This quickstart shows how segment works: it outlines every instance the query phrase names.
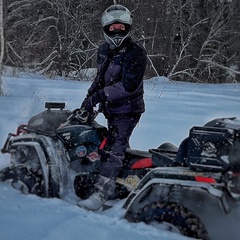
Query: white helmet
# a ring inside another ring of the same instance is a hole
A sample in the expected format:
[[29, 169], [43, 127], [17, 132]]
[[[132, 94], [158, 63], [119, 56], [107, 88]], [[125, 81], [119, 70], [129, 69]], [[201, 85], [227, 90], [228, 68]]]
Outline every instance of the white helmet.
[[[115, 47], [119, 47], [122, 43], [124, 39], [128, 36], [130, 32], [130, 28], [132, 24], [132, 20], [133, 16], [132, 16], [130, 11], [125, 7], [121, 5], [117, 4], [109, 7], [105, 10], [102, 16], [101, 22], [103, 29], [103, 33], [106, 40], [109, 44], [114, 46]], [[122, 24], [125, 26], [121, 29], [119, 29], [112, 31], [110, 31], [110, 25], [115, 24]]]

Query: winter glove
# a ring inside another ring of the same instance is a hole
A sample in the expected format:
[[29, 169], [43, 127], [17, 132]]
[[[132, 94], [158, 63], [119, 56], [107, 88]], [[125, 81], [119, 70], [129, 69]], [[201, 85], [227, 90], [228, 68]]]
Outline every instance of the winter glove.
[[93, 94], [92, 96], [88, 97], [85, 98], [81, 106], [81, 108], [85, 108], [87, 112], [88, 111], [90, 112], [93, 111], [93, 107], [97, 105], [96, 104], [101, 102], [105, 102], [106, 98], [105, 94], [103, 89], [102, 89], [98, 91]]
[[93, 111], [93, 108], [94, 104], [92, 100], [92, 97], [87, 97], [89, 98], [86, 98], [81, 106], [82, 109], [83, 107], [86, 111], [91, 112]]

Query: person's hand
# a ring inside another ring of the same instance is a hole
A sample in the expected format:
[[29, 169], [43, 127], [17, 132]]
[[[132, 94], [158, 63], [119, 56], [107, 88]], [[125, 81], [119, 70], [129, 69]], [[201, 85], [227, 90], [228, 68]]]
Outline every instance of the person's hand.
[[91, 96], [90, 97], [86, 97], [83, 102], [81, 106], [81, 108], [85, 108], [85, 110], [90, 112], [93, 111], [93, 107], [97, 105], [96, 104], [100, 102], [104, 102], [106, 97], [105, 96], [104, 91], [102, 90], [100, 90], [98, 91]]
[[86, 111], [91, 112], [93, 111], [93, 108], [95, 104], [93, 102], [92, 97], [88, 97], [87, 99], [86, 97], [81, 106], [82, 109], [83, 107]]
[[74, 115], [76, 115], [78, 111], [79, 113], [80, 109], [81, 108], [77, 108], [73, 110], [72, 113]]

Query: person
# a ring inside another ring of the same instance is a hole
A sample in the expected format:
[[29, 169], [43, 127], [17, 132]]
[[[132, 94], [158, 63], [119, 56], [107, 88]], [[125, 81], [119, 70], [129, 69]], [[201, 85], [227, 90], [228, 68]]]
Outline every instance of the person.
[[117, 4], [109, 7], [104, 11], [101, 21], [103, 32], [106, 42], [101, 45], [98, 50], [97, 61], [98, 65], [97, 70], [97, 75], [95, 79], [92, 83], [84, 100], [80, 108], [84, 108], [89, 112], [93, 111], [93, 107], [97, 104], [101, 105], [102, 112], [107, 120], [108, 130], [107, 142], [101, 155], [102, 165], [99, 176], [95, 184], [95, 192], [87, 199], [79, 201], [78, 205], [86, 209], [93, 210], [99, 210], [107, 200], [111, 199], [114, 195], [116, 179], [122, 167], [126, 149], [129, 147], [129, 139], [142, 114], [145, 110], [145, 105], [143, 97], [144, 92], [143, 87], [143, 78], [147, 62], [147, 58], [146, 51], [131, 39], [130, 32], [133, 18], [131, 12], [124, 6]]

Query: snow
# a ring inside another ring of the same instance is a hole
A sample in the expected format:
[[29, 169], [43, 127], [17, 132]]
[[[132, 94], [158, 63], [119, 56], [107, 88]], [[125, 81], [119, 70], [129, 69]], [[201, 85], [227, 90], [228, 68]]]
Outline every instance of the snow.
[[[33, 195], [25, 196], [13, 190], [8, 185], [0, 184], [0, 198], [1, 208], [0, 225], [1, 239], [4, 240], [20, 239], [29, 240], [35, 239], [48, 240], [62, 239], [73, 240], [77, 239], [102, 240], [110, 240], [114, 239], [118, 240], [127, 239], [134, 239], [143, 240], [157, 238], [160, 232], [142, 223], [140, 224], [130, 224], [125, 220], [118, 220], [120, 219], [122, 211], [119, 204], [117, 208], [117, 212], [110, 211], [102, 213], [97, 213], [89, 212], [69, 204], [58, 199], [45, 199], [39, 198]], [[176, 239], [176, 236], [162, 230], [161, 235], [164, 239]], [[185, 239], [183, 237], [177, 239]]]
[[[28, 240], [57, 240], [62, 239], [73, 240], [78, 239], [101, 240], [116, 239], [146, 240], [151, 239], [174, 240], [189, 239], [176, 233], [167, 232], [162, 228], [158, 228], [141, 223], [128, 223], [123, 217], [124, 211], [122, 207], [124, 200], [117, 202], [113, 208], [103, 212], [90, 212], [58, 199], [45, 199], [32, 195], [24, 195], [13, 189], [5, 183], [0, 183], [0, 240], [9, 240], [21, 239]], [[145, 80], [145, 92], [146, 110], [133, 134], [131, 141], [131, 147], [141, 150], [158, 147], [161, 143], [169, 141], [178, 146], [183, 139], [188, 135], [189, 130], [193, 125], [200, 126], [215, 118], [222, 117], [240, 117], [240, 84], [224, 84], [220, 85], [173, 82], [161, 77]], [[15, 76], [5, 72], [3, 78], [7, 95], [0, 97], [0, 147], [2, 147], [9, 132], [14, 132], [18, 125], [26, 122], [33, 115], [44, 110], [44, 101], [57, 101], [66, 102], [67, 108], [71, 110], [79, 107], [90, 84], [88, 81], [73, 81], [61, 79], [48, 79], [44, 76], [21, 73]], [[9, 161], [9, 155], [0, 154], [0, 168], [4, 167]], [[106, 124], [104, 117], [99, 114], [97, 121], [102, 124]]]

